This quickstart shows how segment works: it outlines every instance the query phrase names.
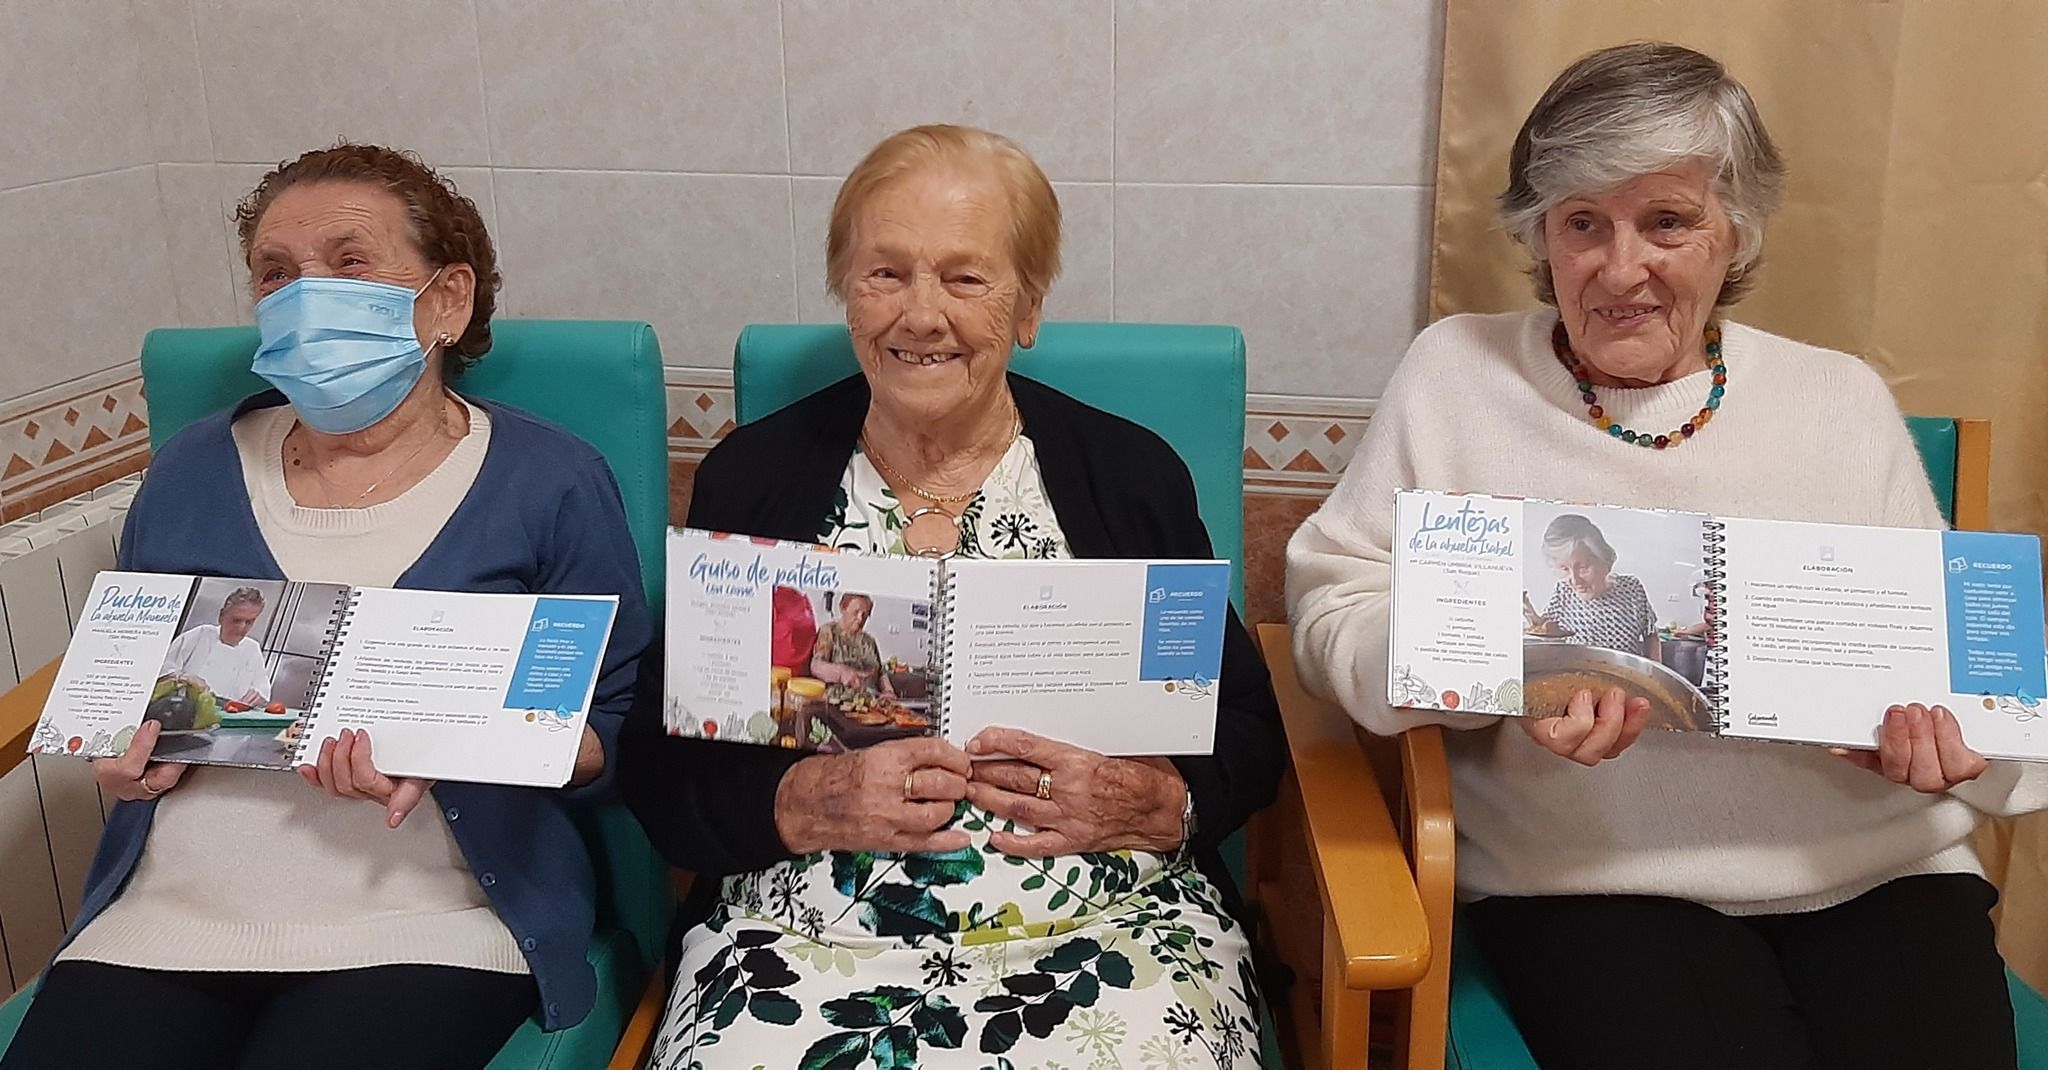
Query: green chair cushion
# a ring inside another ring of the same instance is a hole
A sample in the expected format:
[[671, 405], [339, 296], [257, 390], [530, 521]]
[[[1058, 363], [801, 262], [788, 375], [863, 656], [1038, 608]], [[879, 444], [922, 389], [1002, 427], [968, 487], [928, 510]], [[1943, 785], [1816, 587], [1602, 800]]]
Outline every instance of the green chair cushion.
[[[1163, 437], [1188, 465], [1196, 485], [1199, 507], [1218, 557], [1232, 560], [1234, 600], [1242, 607], [1245, 354], [1242, 335], [1235, 327], [1174, 324], [1096, 323], [1045, 323], [1033, 348], [1016, 350], [1010, 367], [1017, 373], [1038, 380], [1089, 404], [1137, 422]], [[736, 344], [734, 377], [737, 418], [745, 424], [858, 371], [846, 329], [835, 324], [748, 325]]]
[[1928, 475], [1935, 496], [1945, 520], [1952, 524], [1954, 520], [1954, 504], [1958, 455], [1958, 432], [1954, 418], [1913, 416], [1907, 418], [1907, 424]]

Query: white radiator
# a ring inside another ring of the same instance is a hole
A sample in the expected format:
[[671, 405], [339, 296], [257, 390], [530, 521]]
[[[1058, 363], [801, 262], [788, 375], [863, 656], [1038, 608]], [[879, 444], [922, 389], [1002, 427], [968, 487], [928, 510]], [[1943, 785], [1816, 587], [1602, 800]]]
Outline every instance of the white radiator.
[[[86, 762], [66, 757], [37, 757], [24, 762], [0, 780], [0, 950], [1, 994], [14, 991], [41, 970], [79, 907], [84, 879], [104, 821], [103, 803]], [[120, 528], [141, 476], [130, 476], [0, 527], [0, 690], [8, 688], [62, 654], [94, 574], [113, 567]]]

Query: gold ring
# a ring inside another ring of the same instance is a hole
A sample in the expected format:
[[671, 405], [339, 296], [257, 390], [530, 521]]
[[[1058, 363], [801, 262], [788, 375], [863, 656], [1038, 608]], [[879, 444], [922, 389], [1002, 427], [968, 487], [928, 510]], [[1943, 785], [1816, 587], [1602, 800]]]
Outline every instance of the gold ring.
[[1038, 779], [1035, 794], [1039, 800], [1051, 800], [1052, 774], [1050, 770], [1041, 770]]
[[136, 778], [136, 782], [149, 796], [154, 797], [160, 795], [167, 789], [154, 787], [147, 782], [146, 773]]
[[912, 784], [915, 771], [906, 772], [903, 782], [903, 791], [906, 801], [913, 799], [913, 789]]

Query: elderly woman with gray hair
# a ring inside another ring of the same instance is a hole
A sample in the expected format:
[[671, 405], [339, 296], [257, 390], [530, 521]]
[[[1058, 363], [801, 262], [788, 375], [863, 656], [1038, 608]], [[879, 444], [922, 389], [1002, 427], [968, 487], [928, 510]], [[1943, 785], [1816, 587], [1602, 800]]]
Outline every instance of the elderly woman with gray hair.
[[1450, 317], [1425, 329], [1394, 376], [1339, 487], [1289, 542], [1287, 587], [1302, 678], [1378, 734], [1443, 724], [1458, 804], [1461, 930], [1497, 972], [1516, 1023], [1541, 1065], [1583, 1067], [2014, 1067], [2011, 1010], [1987, 912], [1995, 898], [1970, 843], [1980, 817], [2048, 806], [2048, 771], [1984, 760], [1949, 710], [1906, 702], [1872, 712], [1874, 750], [1844, 753], [1675, 732], [1640, 734], [1649, 704], [1618, 691], [1578, 694], [1566, 716], [1539, 720], [1391, 708], [1386, 683], [1393, 495], [1398, 488], [1457, 488], [1531, 497], [1810, 521], [1925, 527], [1943, 523], [1911, 440], [1885, 383], [1861, 361], [1739, 324], [1726, 311], [1756, 280], [1765, 224], [1778, 200], [1785, 169], [1748, 93], [1712, 58], [1674, 45], [1639, 43], [1594, 52], [1570, 65], [1538, 100], [1514, 144], [1500, 214], [1532, 254], [1539, 311]]
[[1655, 618], [1644, 585], [1635, 577], [1612, 572], [1618, 556], [1597, 525], [1581, 514], [1563, 514], [1553, 519], [1545, 531], [1541, 546], [1545, 561], [1561, 573], [1546, 609], [1539, 616], [1525, 600], [1525, 622], [1533, 633], [1559, 632], [1569, 642], [1618, 650], [1656, 660], [1659, 654]]

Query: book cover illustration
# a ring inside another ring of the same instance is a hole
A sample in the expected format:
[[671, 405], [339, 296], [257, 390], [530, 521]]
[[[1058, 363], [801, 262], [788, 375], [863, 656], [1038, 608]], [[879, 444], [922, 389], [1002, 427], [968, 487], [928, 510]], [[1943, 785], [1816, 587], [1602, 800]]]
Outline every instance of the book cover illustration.
[[887, 740], [935, 734], [939, 729], [933, 562], [840, 553], [827, 548], [694, 532], [677, 532], [688, 555], [676, 563], [685, 571], [684, 607], [698, 634], [694, 643], [672, 645], [665, 721], [672, 734], [831, 752], [866, 747]]

